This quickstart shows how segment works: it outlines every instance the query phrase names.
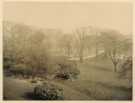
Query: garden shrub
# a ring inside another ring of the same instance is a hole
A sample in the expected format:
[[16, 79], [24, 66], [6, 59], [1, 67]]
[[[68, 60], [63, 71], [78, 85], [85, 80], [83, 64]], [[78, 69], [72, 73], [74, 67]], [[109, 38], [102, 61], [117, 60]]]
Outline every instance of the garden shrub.
[[60, 66], [60, 70], [57, 72], [56, 77], [56, 78], [67, 79], [76, 79], [80, 72], [77, 68], [77, 64], [74, 62], [70, 61], [66, 61], [58, 64]]
[[57, 86], [50, 83], [44, 83], [40, 85], [39, 85], [34, 88], [34, 92], [33, 92], [35, 97], [37, 98], [35, 99], [46, 100], [63, 100], [64, 98], [63, 93], [63, 89]]

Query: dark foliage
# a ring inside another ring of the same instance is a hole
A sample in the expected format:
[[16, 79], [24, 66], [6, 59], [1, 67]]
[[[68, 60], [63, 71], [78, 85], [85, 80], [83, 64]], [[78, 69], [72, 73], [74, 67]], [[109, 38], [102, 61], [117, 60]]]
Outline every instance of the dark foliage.
[[44, 84], [36, 86], [34, 89], [34, 92], [33, 92], [36, 98], [42, 100], [63, 100], [64, 98], [63, 93], [63, 89], [59, 87], [49, 83], [44, 83]]

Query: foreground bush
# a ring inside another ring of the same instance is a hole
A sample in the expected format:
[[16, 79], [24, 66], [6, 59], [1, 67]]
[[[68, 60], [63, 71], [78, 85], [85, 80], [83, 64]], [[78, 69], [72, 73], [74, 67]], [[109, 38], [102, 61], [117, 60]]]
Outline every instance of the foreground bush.
[[64, 98], [63, 93], [63, 89], [59, 87], [49, 83], [44, 83], [41, 85], [39, 85], [34, 88], [34, 97], [35, 95], [36, 99], [45, 100], [63, 100]]
[[120, 70], [119, 75], [120, 73], [119, 78], [127, 79], [129, 82], [130, 87], [132, 87], [132, 57], [129, 57], [125, 60], [124, 61], [121, 65], [121, 66]]

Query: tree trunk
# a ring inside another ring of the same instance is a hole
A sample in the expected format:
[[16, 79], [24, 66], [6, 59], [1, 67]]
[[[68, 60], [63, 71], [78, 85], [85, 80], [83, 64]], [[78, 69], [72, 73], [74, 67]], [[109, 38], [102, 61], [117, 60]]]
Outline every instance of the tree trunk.
[[117, 72], [117, 64], [114, 64], [114, 72]]
[[80, 59], [81, 64], [83, 61], [83, 48], [81, 46], [79, 55]]
[[83, 60], [83, 56], [80, 56], [80, 61], [82, 64]]
[[98, 55], [98, 47], [97, 42], [95, 47], [96, 59]]
[[68, 58], [70, 56], [71, 52], [71, 48], [69, 47], [67, 48], [67, 52]]
[[105, 49], [104, 54], [104, 58], [107, 58], [108, 57], [108, 53]]

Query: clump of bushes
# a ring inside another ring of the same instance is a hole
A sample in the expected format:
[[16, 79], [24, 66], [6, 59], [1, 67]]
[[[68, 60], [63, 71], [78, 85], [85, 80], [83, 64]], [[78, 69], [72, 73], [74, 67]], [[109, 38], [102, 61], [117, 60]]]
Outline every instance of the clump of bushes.
[[80, 72], [77, 68], [77, 64], [73, 62], [69, 61], [66, 61], [62, 63], [57, 64], [60, 66], [60, 69], [57, 73], [55, 77], [56, 78], [60, 78], [65, 80], [68, 79], [76, 79]]
[[34, 92], [33, 92], [36, 99], [45, 100], [63, 100], [64, 99], [63, 90], [63, 89], [57, 86], [50, 83], [44, 83], [40, 85], [39, 85], [34, 88]]
[[80, 72], [77, 67], [77, 63], [75, 61], [71, 61], [67, 59], [69, 58], [62, 56], [53, 56], [50, 61], [47, 67], [47, 74], [51, 75], [51, 77], [50, 75], [51, 79], [57, 79], [66, 80], [73, 79], [71, 80], [78, 78], [78, 76], [80, 73]]
[[28, 65], [23, 64], [19, 63], [21, 64], [14, 64], [10, 70], [11, 73], [17, 76], [17, 75], [21, 75], [23, 77], [27, 77], [31, 75], [32, 75], [32, 69], [27, 66]]
[[125, 60], [124, 61], [121, 65], [121, 66], [120, 70], [121, 68], [120, 73], [121, 74], [120, 77], [126, 78], [126, 74], [127, 75], [129, 71], [132, 71], [132, 57], [129, 57]]
[[[47, 60], [46, 63], [42, 64], [42, 65], [37, 63], [36, 64], [34, 60], [33, 59], [34, 64], [33, 62], [34, 65], [31, 66], [31, 61], [29, 64], [24, 62], [16, 61], [18, 62], [13, 62], [12, 65], [8, 65], [11, 67], [6, 71], [10, 72], [11, 75], [20, 76], [24, 78], [28, 78], [32, 77], [33, 79], [39, 77], [45, 79], [55, 79], [70, 80], [77, 79], [79, 74], [80, 74], [80, 72], [77, 67], [77, 63], [74, 61], [70, 61], [66, 59], [68, 58], [61, 56], [63, 57], [59, 56], [58, 57], [52, 56], [54, 57], [49, 57], [51, 58]], [[35, 84], [35, 81], [32, 81], [32, 83], [34, 82]], [[4, 62], [7, 64], [7, 61]]]
[[124, 61], [121, 65], [119, 74], [119, 78], [128, 80], [129, 82], [130, 88], [132, 88], [132, 57], [127, 57], [125, 61], [124, 59]]
[[37, 80], [33, 79], [29, 82], [33, 83], [37, 83]]

